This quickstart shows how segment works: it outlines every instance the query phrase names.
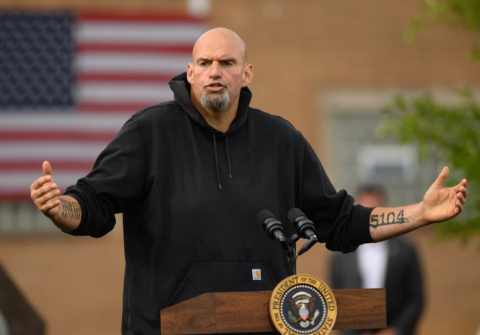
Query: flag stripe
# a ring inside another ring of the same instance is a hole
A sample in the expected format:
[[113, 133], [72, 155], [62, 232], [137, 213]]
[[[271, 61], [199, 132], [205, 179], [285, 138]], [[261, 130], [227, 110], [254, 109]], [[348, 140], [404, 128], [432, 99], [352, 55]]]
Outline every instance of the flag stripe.
[[147, 21], [156, 22], [170, 22], [190, 24], [193, 23], [204, 24], [205, 18], [190, 16], [180, 13], [149, 12], [120, 12], [118, 11], [113, 13], [109, 12], [89, 11], [81, 11], [78, 16], [79, 20], [83, 22], [94, 22], [99, 21], [103, 22], [108, 21], [119, 22], [117, 21], [126, 22], [143, 22]]
[[76, 71], [83, 72], [93, 71], [127, 73], [137, 72], [150, 73], [179, 73], [184, 71], [191, 58], [190, 56], [183, 56], [163, 54], [156, 54], [130, 53], [125, 52], [121, 53], [105, 52], [91, 52], [79, 55], [75, 65]]
[[115, 136], [115, 132], [96, 132], [83, 130], [79, 131], [56, 130], [52, 131], [45, 130], [33, 131], [4, 130], [0, 134], [0, 141], [6, 141], [6, 146], [12, 141], [31, 141], [35, 140], [42, 141], [61, 141], [65, 140], [72, 141], [76, 140], [97, 142], [104, 141], [106, 142], [111, 140]]
[[97, 22], [83, 22], [79, 23], [76, 32], [76, 38], [81, 42], [95, 42], [108, 40], [111, 43], [126, 43], [126, 42], [134, 44], [157, 43], [159, 44], [166, 43], [170, 44], [173, 43], [193, 43], [201, 34], [202, 30], [197, 24], [181, 23], [143, 22], [116, 22], [101, 21]]
[[29, 160], [33, 159], [46, 160], [54, 159], [61, 160], [93, 160], [105, 148], [106, 142], [74, 141], [11, 141], [9, 144], [0, 146], [0, 161], [5, 161], [26, 159]]
[[97, 102], [107, 102], [116, 101], [117, 103], [146, 102], [150, 104], [154, 104], [160, 101], [170, 100], [174, 96], [168, 86], [164, 84], [156, 85], [144, 85], [132, 82], [125, 82], [121, 83], [111, 82], [96, 82], [85, 85], [81, 85], [76, 92], [76, 99], [79, 103], [86, 101], [94, 103]]
[[[13, 160], [8, 161], [0, 161], [0, 171], [14, 171], [18, 172], [33, 171], [37, 170], [40, 175], [41, 169], [41, 165], [44, 160], [19, 160], [17, 161]], [[87, 171], [93, 166], [93, 161], [90, 160], [84, 161], [81, 160], [75, 161], [50, 160], [51, 165], [55, 168], [54, 174], [56, 170], [69, 171]]]
[[135, 43], [107, 42], [109, 43], [101, 42], [82, 42], [76, 49], [79, 54], [94, 52], [107, 52], [111, 53], [116, 52], [144, 53], [165, 54], [171, 54], [190, 55], [192, 50], [192, 44], [188, 43], [184, 45], [178, 44], [152, 44], [148, 43], [144, 44]]
[[141, 110], [152, 105], [160, 102], [160, 100], [154, 102], [150, 101], [122, 102], [123, 103], [113, 102], [85, 102], [79, 103], [77, 108], [79, 112], [93, 114], [100, 112], [105, 114], [109, 113], [113, 115], [120, 113], [128, 113], [132, 114], [137, 111]]
[[166, 84], [178, 73], [165, 74], [163, 73], [111, 73], [104, 73], [100, 71], [96, 71], [94, 72], [82, 72], [77, 75], [77, 80], [80, 82], [84, 82], [89, 81], [93, 82], [106, 81], [114, 81], [118, 82], [129, 81], [133, 81], [145, 83]]
[[[49, 112], [41, 110], [37, 112], [25, 111], [19, 111], [16, 113], [12, 111], [0, 113], [0, 132], [15, 130], [22, 131], [36, 131], [40, 129], [45, 132], [52, 131], [91, 131], [96, 132], [100, 131], [107, 132], [116, 132], [130, 116], [131, 113], [103, 113], [95, 112], [92, 107], [90, 114], [85, 115], [68, 111]], [[111, 106], [111, 110], [115, 110], [115, 106]], [[136, 110], [134, 108], [128, 111], [131, 112]]]
[[5, 202], [26, 202], [30, 203], [31, 201], [30, 199], [29, 188], [22, 188], [22, 190], [18, 190], [16, 189], [12, 190], [8, 190], [0, 189], [0, 201]]
[[[37, 171], [27, 172], [22, 171], [20, 172], [8, 173], [0, 174], [0, 184], [2, 184], [2, 191], [5, 192], [12, 193], [16, 191], [23, 192], [29, 197], [29, 189], [32, 182], [37, 178], [41, 176], [41, 170], [37, 168]], [[55, 180], [58, 185], [63, 188], [75, 182], [79, 175], [85, 174], [86, 170], [79, 170], [75, 171], [71, 171], [67, 172], [59, 171], [55, 172]], [[21, 189], [17, 188], [21, 185]]]

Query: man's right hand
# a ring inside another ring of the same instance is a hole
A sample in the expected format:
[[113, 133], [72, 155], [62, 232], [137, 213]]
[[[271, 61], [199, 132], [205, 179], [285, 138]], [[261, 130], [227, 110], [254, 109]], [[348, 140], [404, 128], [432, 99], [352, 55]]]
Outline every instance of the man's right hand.
[[63, 231], [72, 231], [80, 225], [82, 213], [81, 212], [81, 208], [77, 200], [70, 196], [62, 194], [57, 184], [52, 177], [53, 171], [51, 164], [47, 161], [42, 162], [42, 169], [43, 175], [35, 180], [30, 187], [30, 192], [31, 198], [36, 207], [49, 218]]
[[52, 175], [53, 171], [51, 164], [47, 161], [42, 162], [42, 169], [43, 175], [35, 180], [30, 187], [30, 195], [32, 200], [38, 209], [48, 217], [54, 221], [54, 218], [59, 216], [61, 209], [61, 205], [60, 198], [61, 192], [58, 186], [55, 182]]

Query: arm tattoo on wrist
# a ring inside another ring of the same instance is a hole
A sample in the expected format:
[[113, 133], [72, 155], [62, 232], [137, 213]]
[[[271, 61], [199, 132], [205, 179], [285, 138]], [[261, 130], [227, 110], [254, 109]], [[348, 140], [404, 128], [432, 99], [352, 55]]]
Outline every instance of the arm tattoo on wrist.
[[397, 211], [393, 210], [379, 214], [372, 214], [370, 217], [370, 225], [372, 228], [376, 228], [381, 226], [393, 224], [400, 224], [407, 223], [408, 219], [404, 216], [404, 209], [401, 209]]
[[62, 216], [67, 219], [81, 220], [81, 210], [80, 206], [76, 203], [64, 201], [62, 201]]

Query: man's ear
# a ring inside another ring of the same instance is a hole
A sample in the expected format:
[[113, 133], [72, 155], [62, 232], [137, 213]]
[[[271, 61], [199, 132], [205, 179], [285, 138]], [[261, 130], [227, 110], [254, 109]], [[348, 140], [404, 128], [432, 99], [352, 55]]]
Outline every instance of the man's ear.
[[253, 78], [253, 65], [251, 64], [246, 64], [244, 68], [243, 75], [243, 85], [244, 87], [249, 85], [252, 82]]
[[190, 62], [187, 66], [187, 72], [186, 70], [187, 76], [187, 81], [191, 84], [192, 84], [193, 74], [193, 64], [191, 63]]

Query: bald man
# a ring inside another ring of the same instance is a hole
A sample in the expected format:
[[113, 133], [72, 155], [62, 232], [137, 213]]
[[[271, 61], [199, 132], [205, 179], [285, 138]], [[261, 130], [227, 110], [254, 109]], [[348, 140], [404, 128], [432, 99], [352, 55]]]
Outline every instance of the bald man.
[[249, 106], [251, 93], [247, 86], [253, 78], [253, 66], [246, 61], [246, 43], [233, 31], [223, 28], [215, 28], [204, 33], [194, 45], [191, 62], [186, 72], [172, 79], [169, 84], [174, 94], [174, 100], [147, 108], [134, 115], [122, 128], [117, 136], [98, 157], [91, 172], [62, 194], [54, 180], [53, 168], [47, 161], [42, 164], [43, 175], [31, 184], [31, 196], [35, 205], [61, 229], [69, 234], [99, 237], [109, 232], [115, 224], [114, 213], [124, 212], [124, 234], [126, 262], [122, 327], [122, 334], [159, 334], [159, 312], [162, 308], [205, 292], [268, 290], [290, 273], [287, 255], [280, 244], [267, 238], [255, 218], [260, 209], [268, 208], [285, 221], [289, 208], [300, 207], [315, 223], [318, 237], [328, 248], [347, 252], [366, 242], [385, 239], [428, 224], [453, 217], [461, 211], [466, 195], [466, 180], [449, 189], [443, 185], [449, 170], [444, 169], [419, 203], [395, 208], [368, 208], [353, 204], [352, 197], [345, 192], [335, 190], [311, 147], [301, 134], [287, 121]]

